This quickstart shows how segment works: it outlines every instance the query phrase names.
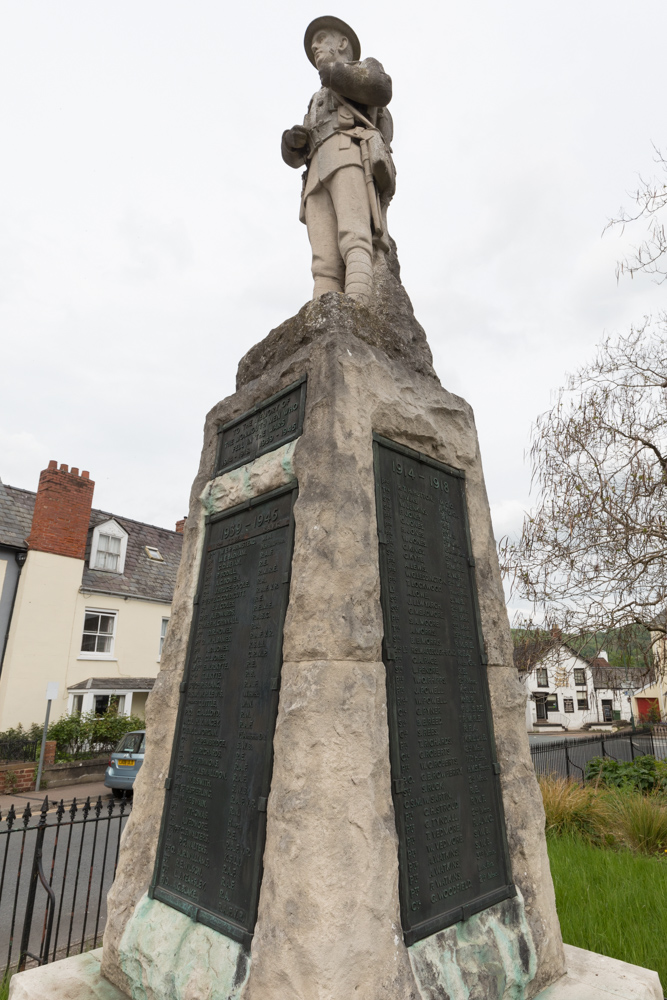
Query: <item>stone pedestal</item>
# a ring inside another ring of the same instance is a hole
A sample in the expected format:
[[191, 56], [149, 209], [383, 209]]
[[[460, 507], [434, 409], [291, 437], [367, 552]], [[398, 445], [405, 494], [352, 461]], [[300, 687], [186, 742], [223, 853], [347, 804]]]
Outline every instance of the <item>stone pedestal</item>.
[[[136, 784], [134, 808], [124, 835], [117, 877], [109, 896], [102, 968], [105, 981], [136, 1000], [369, 1000], [528, 1000], [564, 975], [565, 963], [543, 830], [544, 815], [525, 730], [524, 696], [516, 673], [472, 411], [465, 401], [443, 389], [435, 376], [423, 333], [414, 320], [393, 326], [345, 297], [332, 293], [310, 304], [250, 352], [240, 364], [237, 393], [213, 407], [206, 420], [201, 464], [193, 489], [170, 627], [159, 676], [147, 706], [147, 755]], [[408, 947], [404, 944], [399, 913], [397, 839], [391, 790], [372, 445], [374, 432], [465, 472], [469, 515], [511, 864], [518, 894]], [[284, 629], [283, 664], [258, 918], [250, 950], [147, 895], [153, 869], [203, 541], [205, 516], [298, 479], [290, 600]], [[309, 378], [303, 434], [296, 440], [214, 480], [217, 428], [305, 375]], [[11, 998], [28, 997], [29, 973], [15, 979]], [[617, 996], [657, 997], [648, 990]], [[42, 977], [41, 996], [66, 995], [49, 991]], [[56, 965], [38, 974], [61, 977]]]

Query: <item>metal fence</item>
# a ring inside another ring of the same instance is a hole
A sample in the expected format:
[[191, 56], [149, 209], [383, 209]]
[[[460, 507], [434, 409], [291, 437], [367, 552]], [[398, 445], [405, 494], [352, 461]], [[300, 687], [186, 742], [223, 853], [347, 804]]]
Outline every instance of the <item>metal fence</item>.
[[667, 727], [655, 727], [638, 730], [623, 730], [614, 734], [599, 733], [583, 738], [578, 737], [531, 744], [531, 754], [536, 773], [540, 775], [551, 775], [578, 780], [585, 784], [586, 763], [594, 757], [607, 757], [620, 761], [631, 761], [637, 757], [649, 754], [663, 760], [667, 760]]
[[6, 740], [0, 741], [0, 762], [33, 761], [37, 760], [39, 756], [40, 740], [29, 740], [17, 739], [15, 740]]
[[78, 802], [75, 798], [68, 806], [45, 799], [40, 812], [33, 814], [29, 803], [20, 816], [13, 805], [0, 821], [0, 968], [4, 957], [4, 976], [37, 964], [41, 965], [96, 946], [101, 939], [106, 920], [106, 895], [115, 877], [121, 834], [130, 811], [130, 802], [124, 798], [103, 800], [101, 796], [95, 801]]

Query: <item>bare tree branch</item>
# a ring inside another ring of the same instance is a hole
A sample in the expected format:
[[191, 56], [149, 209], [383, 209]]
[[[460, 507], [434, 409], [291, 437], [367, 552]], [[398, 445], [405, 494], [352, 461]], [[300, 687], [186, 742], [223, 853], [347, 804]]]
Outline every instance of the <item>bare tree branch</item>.
[[537, 494], [536, 508], [526, 515], [520, 540], [504, 539], [500, 543], [501, 567], [511, 582], [513, 593], [530, 602], [543, 623], [570, 636], [644, 627], [653, 632], [652, 645], [664, 633], [667, 594], [667, 316], [660, 316], [614, 341], [604, 340], [594, 360], [569, 378], [552, 408], [537, 419], [531, 443], [532, 482]]

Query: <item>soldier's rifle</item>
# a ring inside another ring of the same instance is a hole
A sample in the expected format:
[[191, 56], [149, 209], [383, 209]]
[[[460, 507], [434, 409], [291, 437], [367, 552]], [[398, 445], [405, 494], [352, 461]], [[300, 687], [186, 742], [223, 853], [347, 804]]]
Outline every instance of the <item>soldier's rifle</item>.
[[378, 195], [373, 176], [370, 155], [369, 137], [368, 132], [380, 134], [381, 141], [385, 142], [379, 129], [355, 107], [349, 103], [337, 92], [332, 91], [336, 100], [364, 125], [364, 129], [357, 127], [352, 130], [345, 130], [344, 134], [350, 135], [360, 139], [361, 156], [369, 203], [376, 239], [388, 250], [388, 246], [384, 238], [384, 230]]

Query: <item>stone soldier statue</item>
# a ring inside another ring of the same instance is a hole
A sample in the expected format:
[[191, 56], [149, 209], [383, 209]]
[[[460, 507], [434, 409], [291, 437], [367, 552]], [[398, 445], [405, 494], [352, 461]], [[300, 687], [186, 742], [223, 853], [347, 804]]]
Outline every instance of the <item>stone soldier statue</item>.
[[299, 218], [306, 223], [312, 249], [313, 299], [329, 291], [342, 292], [365, 304], [369, 303], [373, 277], [372, 258], [374, 244], [387, 251], [386, 210], [395, 188], [395, 172], [391, 157], [392, 121], [387, 106], [392, 96], [392, 82], [379, 62], [371, 57], [360, 61], [360, 43], [354, 31], [337, 17], [318, 17], [307, 27], [304, 40], [306, 54], [319, 73], [322, 87], [312, 98], [302, 126], [297, 125], [283, 133], [282, 157], [294, 169], [306, 165]]

